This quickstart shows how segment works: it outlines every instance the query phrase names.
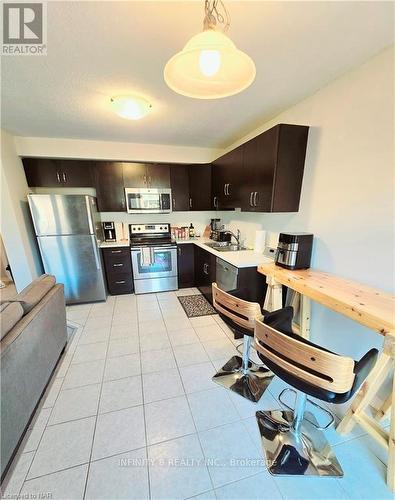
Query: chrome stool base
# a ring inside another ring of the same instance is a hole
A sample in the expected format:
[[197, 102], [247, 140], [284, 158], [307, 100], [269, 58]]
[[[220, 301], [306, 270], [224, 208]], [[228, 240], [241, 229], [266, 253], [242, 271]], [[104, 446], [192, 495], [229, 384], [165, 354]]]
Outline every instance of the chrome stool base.
[[256, 411], [256, 417], [261, 436], [262, 446], [266, 459], [268, 470], [273, 475], [296, 475], [332, 477], [343, 477], [343, 471], [324, 435], [315, 425], [316, 419], [311, 413], [306, 413], [306, 419], [300, 420], [295, 429], [295, 413], [291, 411], [273, 410], [275, 411]]
[[228, 389], [253, 402], [258, 402], [273, 378], [273, 373], [265, 367], [259, 366], [249, 360], [247, 369], [243, 368], [243, 359], [239, 356], [233, 356], [212, 379], [216, 383]]

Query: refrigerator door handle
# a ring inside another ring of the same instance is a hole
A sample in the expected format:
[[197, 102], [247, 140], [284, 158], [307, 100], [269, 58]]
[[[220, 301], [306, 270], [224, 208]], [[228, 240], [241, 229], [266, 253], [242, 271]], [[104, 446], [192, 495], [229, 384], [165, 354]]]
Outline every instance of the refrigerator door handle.
[[93, 248], [96, 264], [97, 270], [101, 270], [100, 256], [99, 253], [98, 247], [96, 241], [96, 240], [94, 237], [92, 238]]
[[88, 213], [88, 217], [89, 233], [91, 234], [95, 234], [95, 228], [93, 224], [93, 216], [91, 208], [91, 200], [89, 196], [86, 196], [85, 198], [87, 213]]

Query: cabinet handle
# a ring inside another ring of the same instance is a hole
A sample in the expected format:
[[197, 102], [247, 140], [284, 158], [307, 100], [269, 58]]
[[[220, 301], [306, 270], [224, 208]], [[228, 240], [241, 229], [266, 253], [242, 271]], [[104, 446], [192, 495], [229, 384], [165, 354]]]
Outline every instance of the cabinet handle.
[[120, 281], [117, 281], [114, 283], [119, 284], [124, 284], [127, 282], [124, 280]]
[[224, 184], [224, 194], [226, 197], [227, 192], [226, 194], [226, 188], [227, 184]]
[[123, 267], [124, 264], [122, 263], [116, 263], [118, 264], [113, 264], [113, 267]]
[[122, 250], [111, 250], [111, 253], [114, 253], [112, 254], [117, 253], [122, 253]]
[[66, 173], [64, 172], [62, 172], [62, 174], [63, 182], [66, 183], [67, 181]]
[[218, 208], [218, 200], [216, 196], [214, 196], [213, 200], [213, 204], [214, 208]]
[[176, 201], [174, 197], [172, 198], [173, 210], [175, 210], [176, 206]]
[[56, 174], [58, 183], [62, 182], [61, 181], [59, 172], [57, 170]]
[[146, 184], [147, 184], [147, 176], [145, 175], [141, 178], [143, 179], [143, 183]]
[[230, 196], [230, 191], [229, 193], [230, 185], [232, 184], [228, 183], [227, 186], [227, 195]]
[[181, 256], [181, 248], [182, 247], [178, 246], [178, 255]]
[[192, 208], [192, 198], [189, 198], [189, 207]]
[[148, 176], [148, 183], [149, 187], [151, 187], [152, 181], [152, 177], [150, 176]]
[[250, 195], [250, 206], [253, 207], [253, 200], [254, 192], [251, 192]]
[[258, 206], [257, 205], [257, 200], [258, 192], [255, 192], [254, 195], [254, 207]]

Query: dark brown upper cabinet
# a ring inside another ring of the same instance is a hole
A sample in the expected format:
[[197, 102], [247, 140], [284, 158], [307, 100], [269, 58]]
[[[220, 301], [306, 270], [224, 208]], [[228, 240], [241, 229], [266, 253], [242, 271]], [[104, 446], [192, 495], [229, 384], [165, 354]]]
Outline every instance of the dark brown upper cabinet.
[[189, 209], [193, 211], [202, 211], [211, 210], [214, 208], [212, 202], [213, 201], [212, 194], [212, 168], [211, 164], [204, 164], [200, 165], [189, 165]]
[[147, 171], [146, 164], [140, 163], [130, 163], [126, 162], [122, 163], [123, 173], [123, 177], [124, 187], [129, 188], [147, 188]]
[[63, 160], [53, 159], [31, 158], [23, 158], [23, 164], [28, 185], [32, 187], [93, 187], [94, 183], [93, 174], [93, 168], [94, 162], [82, 160]]
[[171, 188], [170, 179], [170, 166], [163, 164], [147, 164], [147, 180], [149, 188]]
[[94, 171], [95, 183], [97, 199], [98, 209], [101, 212], [109, 212], [126, 211], [126, 205], [123, 174], [123, 162], [106, 162], [97, 162]]
[[243, 183], [241, 207], [243, 211], [270, 212], [298, 212], [299, 206], [309, 127], [296, 125], [280, 124], [265, 132], [244, 144], [243, 173]]
[[213, 166], [213, 204], [216, 209], [226, 209], [240, 207], [242, 202], [243, 176], [243, 145], [231, 151], [214, 161]]
[[124, 186], [128, 188], [170, 188], [170, 169], [169, 165], [155, 164], [133, 163], [125, 162], [123, 164]]
[[184, 165], [172, 165], [170, 168], [170, 175], [172, 194], [172, 211], [189, 211], [189, 170], [188, 166]]

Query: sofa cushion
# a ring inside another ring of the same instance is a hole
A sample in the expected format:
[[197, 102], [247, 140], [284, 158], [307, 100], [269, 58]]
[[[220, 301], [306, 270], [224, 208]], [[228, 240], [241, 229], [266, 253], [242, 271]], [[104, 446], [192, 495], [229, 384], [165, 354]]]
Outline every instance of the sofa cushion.
[[44, 274], [36, 279], [25, 288], [17, 295], [11, 300], [14, 302], [19, 302], [23, 309], [25, 315], [36, 306], [42, 299], [54, 286], [56, 282], [56, 278], [53, 275]]
[[1, 340], [11, 330], [22, 317], [24, 313], [23, 309], [21, 304], [16, 302], [5, 302], [0, 305], [0, 326]]

